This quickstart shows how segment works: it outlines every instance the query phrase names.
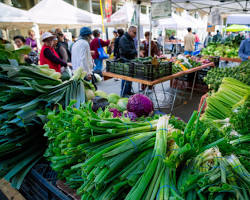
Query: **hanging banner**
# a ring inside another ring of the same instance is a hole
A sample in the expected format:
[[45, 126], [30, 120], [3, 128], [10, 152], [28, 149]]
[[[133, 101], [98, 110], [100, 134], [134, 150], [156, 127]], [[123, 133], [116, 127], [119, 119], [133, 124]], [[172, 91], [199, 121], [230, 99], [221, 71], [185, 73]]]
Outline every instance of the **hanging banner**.
[[209, 23], [207, 25], [207, 32], [215, 32], [215, 25], [213, 25]]
[[110, 16], [112, 15], [112, 0], [105, 0], [105, 13], [107, 20], [107, 22], [110, 22], [111, 20]]
[[167, 18], [171, 17], [172, 10], [171, 9], [171, 1], [169, 0], [151, 0], [152, 18], [152, 20], [157, 20], [163, 18]]

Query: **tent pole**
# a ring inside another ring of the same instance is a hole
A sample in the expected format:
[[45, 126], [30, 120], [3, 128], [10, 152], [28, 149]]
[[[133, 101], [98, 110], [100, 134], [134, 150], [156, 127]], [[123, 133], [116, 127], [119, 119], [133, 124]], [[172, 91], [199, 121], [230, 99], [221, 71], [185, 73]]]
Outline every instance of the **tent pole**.
[[150, 11], [150, 29], [149, 42], [148, 56], [150, 57], [151, 55], [151, 48], [152, 34], [152, 11]]
[[7, 40], [9, 41], [10, 40], [9, 31], [7, 27], [6, 27], [5, 31], [6, 31]]
[[165, 36], [166, 32], [165, 34], [165, 28], [162, 28], [162, 34], [163, 40], [162, 44], [159, 45], [163, 45], [163, 56], [165, 53]]
[[141, 30], [140, 25], [140, 16], [141, 4], [140, 6], [141, 2], [139, 1], [137, 1], [137, 26], [138, 24], [137, 29], [137, 56], [139, 59], [140, 55], [140, 30], [141, 32], [140, 28]]
[[37, 44], [38, 50], [42, 49], [41, 48], [40, 39], [40, 33], [38, 24], [34, 23], [32, 29], [35, 33], [35, 36]]
[[[102, 19], [102, 30], [103, 34], [105, 34], [104, 21], [103, 9], [102, 0], [100, 0], [100, 8]], [[103, 39], [104, 39], [104, 38], [103, 37]]]

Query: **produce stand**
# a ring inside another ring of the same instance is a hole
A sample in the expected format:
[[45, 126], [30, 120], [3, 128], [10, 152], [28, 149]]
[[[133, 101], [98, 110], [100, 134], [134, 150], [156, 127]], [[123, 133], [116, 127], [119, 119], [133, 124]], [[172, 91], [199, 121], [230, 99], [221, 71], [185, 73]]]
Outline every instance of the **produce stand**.
[[[208, 67], [214, 67], [214, 63], [210, 62], [212, 63], [205, 64], [198, 67], [193, 68], [185, 71], [178, 72], [178, 73], [167, 76], [157, 79], [153, 81], [143, 80], [137, 78], [133, 78], [128, 76], [121, 75], [109, 72], [103, 72], [103, 76], [105, 77], [116, 78], [121, 79], [127, 81], [135, 82], [146, 85], [147, 87], [145, 91], [145, 94], [147, 94], [148, 87], [150, 86], [154, 86], [158, 84], [162, 84], [164, 82], [172, 80], [176, 78], [181, 77], [188, 74], [196, 72], [195, 73], [195, 75], [193, 81], [192, 87], [191, 94], [190, 98], [192, 98], [195, 82], [197, 71], [204, 69]], [[173, 102], [170, 104], [172, 104], [171, 111], [172, 113], [174, 105], [177, 91], [178, 91], [178, 88], [176, 88], [176, 93], [175, 91]], [[152, 89], [156, 99], [158, 109], [160, 109], [159, 103], [154, 87]], [[163, 85], [162, 86], [162, 87], [164, 95], [165, 95], [165, 91]]]

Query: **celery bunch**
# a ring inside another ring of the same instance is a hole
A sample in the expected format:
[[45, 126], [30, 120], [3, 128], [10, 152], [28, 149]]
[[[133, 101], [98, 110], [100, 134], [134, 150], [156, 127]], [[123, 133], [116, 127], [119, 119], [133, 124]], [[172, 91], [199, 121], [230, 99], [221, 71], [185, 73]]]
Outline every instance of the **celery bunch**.
[[250, 95], [250, 86], [247, 85], [241, 82], [231, 78], [224, 78], [221, 85], [219, 90], [215, 93], [208, 97], [207, 102], [207, 107], [205, 112], [202, 118], [206, 120], [209, 120], [224, 119], [230, 116], [233, 106], [239, 102], [246, 96]]

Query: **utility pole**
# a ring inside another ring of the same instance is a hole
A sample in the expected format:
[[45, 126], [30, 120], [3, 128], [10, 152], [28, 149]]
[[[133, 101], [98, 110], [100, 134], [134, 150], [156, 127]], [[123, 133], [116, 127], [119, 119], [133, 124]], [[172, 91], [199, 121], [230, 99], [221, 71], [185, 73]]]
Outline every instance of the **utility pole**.
[[77, 7], [77, 0], [73, 0], [73, 6], [76, 7]]
[[14, 6], [13, 5], [11, 0], [4, 0], [4, 3], [10, 6]]

